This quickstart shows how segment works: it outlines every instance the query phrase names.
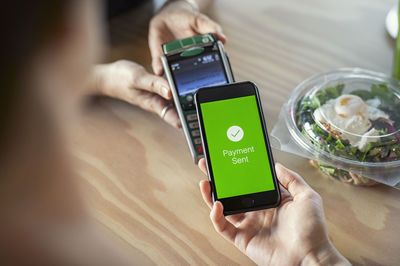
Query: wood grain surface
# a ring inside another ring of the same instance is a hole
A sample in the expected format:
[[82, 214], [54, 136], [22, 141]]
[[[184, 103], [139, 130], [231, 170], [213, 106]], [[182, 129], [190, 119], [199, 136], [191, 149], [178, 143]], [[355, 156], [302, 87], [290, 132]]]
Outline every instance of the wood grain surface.
[[[198, 186], [200, 180], [206, 178], [193, 163], [182, 131], [170, 127], [156, 116], [123, 102], [104, 98], [91, 100], [86, 108], [73, 144], [73, 152], [83, 194], [92, 215], [119, 239], [122, 246], [127, 247], [133, 259], [140, 265], [253, 265], [251, 261], [216, 233], [209, 219], [209, 210], [202, 201]], [[395, 4], [396, 0], [267, 0], [259, 1], [221, 0], [214, 3], [208, 14], [221, 24], [228, 39], [226, 46], [237, 81], [250, 80], [259, 85], [265, 115], [270, 131], [275, 123], [282, 105], [291, 91], [297, 84], [311, 75], [341, 67], [360, 67], [391, 74], [394, 42], [385, 31], [384, 24], [386, 13]], [[381, 185], [370, 188], [354, 187], [330, 179], [308, 164], [307, 160], [274, 150], [275, 159], [301, 174], [312, 187], [322, 195], [330, 238], [340, 252], [356, 265], [400, 265], [400, 191]], [[152, 14], [152, 5], [148, 3], [111, 21], [110, 26], [110, 61], [123, 58], [138, 62], [150, 69], [150, 55], [147, 44], [148, 22]]]

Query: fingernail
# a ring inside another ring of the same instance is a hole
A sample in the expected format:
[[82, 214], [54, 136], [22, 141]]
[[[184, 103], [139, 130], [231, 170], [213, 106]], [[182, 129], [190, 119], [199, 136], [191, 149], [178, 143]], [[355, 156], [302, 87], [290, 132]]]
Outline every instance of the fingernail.
[[169, 98], [169, 89], [168, 88], [163, 86], [162, 89], [162, 93], [165, 98]]

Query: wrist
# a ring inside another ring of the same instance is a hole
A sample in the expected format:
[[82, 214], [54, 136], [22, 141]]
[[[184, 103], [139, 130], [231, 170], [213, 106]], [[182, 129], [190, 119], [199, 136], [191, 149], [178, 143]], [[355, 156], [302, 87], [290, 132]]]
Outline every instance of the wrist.
[[106, 64], [98, 64], [100, 65], [95, 65], [92, 69], [87, 87], [86, 94], [91, 95], [95, 95], [104, 94], [104, 80], [106, 72]]
[[342, 255], [338, 252], [338, 251], [332, 244], [329, 240], [324, 243], [325, 244], [320, 245], [317, 249], [313, 250], [306, 254], [306, 256], [302, 259], [301, 264], [302, 265], [306, 266], [311, 265], [351, 265], [347, 259]]

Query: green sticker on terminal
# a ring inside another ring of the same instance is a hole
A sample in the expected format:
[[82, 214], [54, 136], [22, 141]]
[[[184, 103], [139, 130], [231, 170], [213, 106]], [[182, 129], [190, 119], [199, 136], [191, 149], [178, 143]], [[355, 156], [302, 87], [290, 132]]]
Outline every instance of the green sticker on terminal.
[[[165, 44], [163, 46], [164, 53], [167, 54], [176, 51], [181, 50], [187, 47], [193, 46], [197, 46], [202, 45], [216, 41], [213, 35], [214, 34], [201, 34], [203, 35], [198, 35], [178, 40], [173, 41]], [[182, 56], [186, 56], [188, 55], [184, 55]]]

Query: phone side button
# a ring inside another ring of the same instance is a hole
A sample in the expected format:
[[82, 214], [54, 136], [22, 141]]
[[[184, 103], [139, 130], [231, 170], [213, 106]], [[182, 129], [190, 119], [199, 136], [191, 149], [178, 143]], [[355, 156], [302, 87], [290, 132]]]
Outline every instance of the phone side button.
[[199, 154], [202, 154], [203, 153], [203, 149], [202, 146], [198, 145], [200, 146], [196, 146], [196, 149]]
[[192, 122], [188, 124], [190, 129], [195, 129], [199, 128], [199, 124], [196, 120], [196, 122]]
[[198, 145], [198, 144], [202, 144], [201, 138], [195, 138], [194, 141], [194, 143]]
[[198, 130], [193, 130], [192, 132], [191, 130], [191, 134], [193, 137], [197, 137], [200, 136], [200, 131]]
[[188, 121], [192, 121], [197, 120], [197, 114], [193, 113], [195, 114], [188, 114], [186, 117], [186, 118]]
[[253, 207], [255, 202], [254, 203], [254, 199], [250, 198], [246, 198], [242, 199], [242, 205], [247, 208], [252, 207]]

